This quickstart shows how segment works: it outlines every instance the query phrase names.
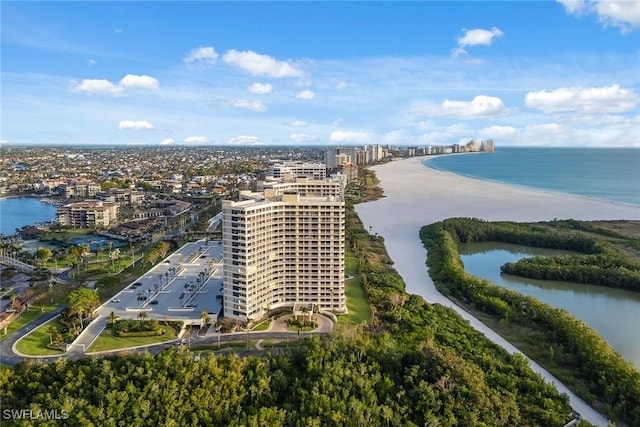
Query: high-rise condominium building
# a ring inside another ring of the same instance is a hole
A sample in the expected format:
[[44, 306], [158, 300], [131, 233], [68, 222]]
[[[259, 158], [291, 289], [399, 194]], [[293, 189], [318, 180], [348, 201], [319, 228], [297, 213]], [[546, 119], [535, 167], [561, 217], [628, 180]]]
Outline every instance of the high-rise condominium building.
[[344, 199], [338, 195], [313, 195], [289, 186], [285, 189], [268, 188], [262, 193], [242, 192], [242, 201], [223, 201], [222, 214], [224, 277], [223, 287], [224, 301], [224, 317], [244, 321], [257, 320], [266, 316], [269, 310], [281, 307], [303, 305], [319, 310], [346, 311], [346, 299], [344, 289], [345, 211]]
[[269, 175], [275, 178], [282, 178], [288, 175], [295, 177], [308, 177], [314, 179], [326, 179], [326, 172], [327, 166], [323, 163], [315, 163], [303, 162], [285, 161], [283, 162], [279, 162], [272, 164], [269, 168]]

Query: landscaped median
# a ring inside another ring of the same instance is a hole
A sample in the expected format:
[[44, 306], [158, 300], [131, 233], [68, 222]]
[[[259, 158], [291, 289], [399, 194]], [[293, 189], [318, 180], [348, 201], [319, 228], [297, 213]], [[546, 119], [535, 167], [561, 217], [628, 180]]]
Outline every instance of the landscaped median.
[[57, 332], [67, 327], [60, 322], [60, 316], [58, 316], [43, 324], [16, 342], [15, 349], [20, 353], [26, 356], [52, 356], [61, 355], [65, 352], [61, 350], [49, 348], [48, 345], [51, 344], [53, 337], [53, 332], [52, 327], [55, 327]]
[[[157, 333], [151, 336], [115, 336], [113, 328], [109, 327], [104, 330], [93, 342], [86, 351], [88, 353], [93, 353], [131, 348], [136, 347], [151, 345], [174, 340], [177, 339], [179, 327], [171, 322], [167, 324], [161, 324], [158, 326]], [[129, 331], [126, 335], [131, 335]], [[140, 333], [143, 335], [146, 333]]]

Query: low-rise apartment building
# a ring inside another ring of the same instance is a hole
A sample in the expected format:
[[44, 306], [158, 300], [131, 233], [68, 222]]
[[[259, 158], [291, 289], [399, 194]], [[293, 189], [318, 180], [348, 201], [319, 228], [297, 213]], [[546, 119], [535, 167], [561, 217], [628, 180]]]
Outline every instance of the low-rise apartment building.
[[57, 211], [57, 216], [59, 224], [63, 226], [69, 226], [75, 228], [107, 228], [112, 224], [117, 223], [118, 209], [118, 203], [112, 203], [96, 200], [86, 200], [82, 202], [72, 203], [59, 207]]

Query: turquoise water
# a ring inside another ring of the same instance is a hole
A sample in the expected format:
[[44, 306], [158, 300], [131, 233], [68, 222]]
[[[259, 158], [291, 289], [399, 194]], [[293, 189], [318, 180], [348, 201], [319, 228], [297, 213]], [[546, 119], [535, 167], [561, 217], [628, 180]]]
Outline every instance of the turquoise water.
[[10, 198], [0, 199], [0, 234], [11, 235], [15, 233], [16, 228], [56, 219], [57, 208], [51, 205], [41, 202], [36, 198], [23, 197], [19, 198]]
[[427, 158], [428, 166], [437, 169], [477, 178], [539, 189], [573, 194], [581, 196], [636, 205], [640, 206], [640, 149], [624, 148], [599, 149], [593, 148], [529, 148], [497, 147], [495, 153], [485, 153], [445, 156], [434, 156]]

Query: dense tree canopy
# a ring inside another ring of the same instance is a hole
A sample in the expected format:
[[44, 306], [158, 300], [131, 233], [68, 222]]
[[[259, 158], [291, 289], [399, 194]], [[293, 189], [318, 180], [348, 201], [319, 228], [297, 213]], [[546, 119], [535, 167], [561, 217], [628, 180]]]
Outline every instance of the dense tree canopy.
[[[609, 256], [613, 258], [619, 257], [607, 244], [580, 233], [554, 232], [532, 224], [492, 223], [464, 218], [447, 220], [423, 227], [421, 237], [428, 251], [429, 273], [440, 290], [467, 305], [500, 320], [502, 325], [517, 325], [520, 335], [525, 330], [531, 331], [531, 336], [538, 336], [536, 347], [539, 361], [554, 362], [548, 367], [558, 378], [574, 385], [575, 392], [594, 404], [614, 419], [634, 425], [640, 425], [640, 374], [592, 329], [563, 310], [556, 309], [533, 298], [494, 284], [466, 273], [459, 256], [457, 242], [490, 240], [582, 251], [590, 255], [576, 255], [578, 261], [587, 257]], [[616, 261], [617, 265], [633, 265], [632, 261]]]

